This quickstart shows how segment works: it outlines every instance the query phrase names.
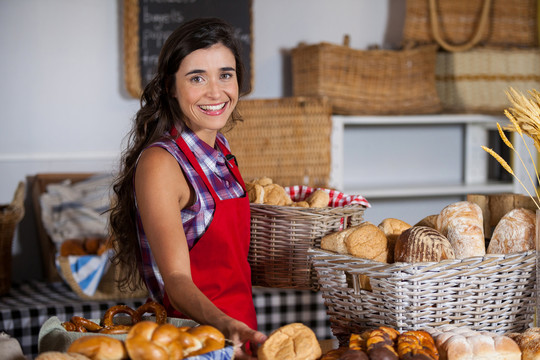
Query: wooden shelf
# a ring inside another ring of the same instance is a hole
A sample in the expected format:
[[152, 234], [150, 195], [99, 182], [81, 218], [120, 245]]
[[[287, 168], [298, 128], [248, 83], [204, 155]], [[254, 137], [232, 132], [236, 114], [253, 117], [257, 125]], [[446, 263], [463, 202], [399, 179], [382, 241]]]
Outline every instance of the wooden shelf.
[[482, 184], [446, 184], [435, 185], [431, 184], [425, 185], [397, 186], [376, 187], [364, 186], [344, 185], [344, 192], [347, 194], [359, 194], [369, 199], [399, 198], [418, 197], [436, 197], [460, 195], [464, 195], [474, 193], [484, 194], [513, 192], [514, 186], [511, 182], [491, 182]]
[[[488, 144], [488, 131], [497, 129], [497, 122], [503, 127], [510, 123], [505, 116], [499, 116], [476, 114], [432, 114], [430, 115], [390, 116], [356, 116], [334, 115], [332, 119], [332, 160], [330, 185], [346, 193], [362, 195], [369, 199], [382, 198], [439, 197], [443, 196], [464, 195], [471, 193], [495, 193], [512, 192], [521, 193], [522, 189], [517, 180], [505, 182], [492, 181], [487, 175], [487, 164], [489, 156], [479, 145]], [[443, 184], [432, 183], [408, 185], [399, 184], [365, 185], [370, 179], [362, 179], [362, 184], [354, 179], [344, 179], [344, 172], [345, 162], [344, 149], [345, 133], [350, 129], [361, 127], [367, 128], [380, 127], [384, 131], [391, 131], [399, 127], [408, 126], [437, 127], [437, 126], [463, 126], [463, 141], [462, 156], [463, 170], [461, 183]], [[527, 154], [525, 146], [520, 142], [515, 142], [515, 148], [525, 161], [527, 168], [534, 168]], [[529, 182], [526, 170], [519, 165], [514, 171], [519, 179], [526, 183]], [[514, 164], [519, 161], [514, 153]]]

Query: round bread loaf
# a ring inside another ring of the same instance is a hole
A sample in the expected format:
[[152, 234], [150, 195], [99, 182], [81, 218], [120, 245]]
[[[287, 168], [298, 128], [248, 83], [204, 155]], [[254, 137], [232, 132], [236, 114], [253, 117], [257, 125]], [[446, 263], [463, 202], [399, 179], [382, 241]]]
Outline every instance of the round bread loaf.
[[66, 351], [69, 353], [75, 353], [84, 355], [93, 360], [117, 360], [126, 359], [128, 355], [123, 342], [121, 340], [105, 335], [91, 335], [87, 336], [81, 337], [73, 341]]
[[456, 259], [462, 259], [475, 256], [485, 256], [486, 250], [483, 223], [483, 215], [480, 206], [474, 203], [467, 201], [460, 201], [447, 206], [442, 210], [437, 219], [437, 228], [449, 241], [454, 251]]
[[354, 231], [358, 228], [358, 224], [357, 226], [352, 226], [346, 229], [334, 232], [329, 234], [325, 236], [321, 239], [321, 249], [332, 251], [336, 252], [340, 254], [348, 254], [347, 248], [345, 244], [345, 239]]
[[450, 243], [441, 233], [431, 228], [423, 226], [414, 226], [404, 231], [398, 238], [396, 242], [394, 254], [395, 262], [407, 262], [411, 263], [424, 262], [436, 262], [447, 259], [455, 259], [454, 252]]
[[388, 254], [387, 262], [390, 263], [394, 262], [394, 250], [396, 241], [403, 231], [410, 229], [411, 225], [399, 219], [391, 218], [387, 218], [382, 220], [378, 226], [383, 232], [387, 238]]
[[387, 239], [382, 229], [367, 221], [360, 225], [346, 237], [344, 241], [349, 254], [358, 257], [383, 262], [387, 262], [388, 254], [388, 248]]
[[518, 208], [510, 211], [501, 218], [494, 230], [487, 249], [487, 254], [508, 254], [531, 250], [535, 250], [536, 222], [536, 216], [534, 212], [530, 210], [522, 208]]
[[540, 358], [540, 328], [536, 327], [530, 328], [521, 333], [511, 333], [506, 335], [514, 340], [520, 348], [522, 355], [521, 360], [535, 360]]
[[259, 360], [280, 360], [284, 359], [293, 360], [315, 360], [320, 358], [322, 354], [322, 350], [314, 332], [308, 327], [300, 323], [292, 323], [281, 327], [270, 334], [266, 341], [259, 347], [257, 355]]

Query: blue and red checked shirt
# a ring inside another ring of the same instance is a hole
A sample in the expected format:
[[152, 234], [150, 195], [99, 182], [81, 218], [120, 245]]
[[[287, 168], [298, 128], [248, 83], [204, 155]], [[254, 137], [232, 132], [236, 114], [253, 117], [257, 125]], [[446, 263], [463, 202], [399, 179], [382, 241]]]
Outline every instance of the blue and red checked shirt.
[[[193, 205], [181, 210], [182, 223], [188, 244], [190, 250], [202, 236], [212, 220], [214, 211], [214, 201], [202, 179], [189, 162], [174, 140], [168, 132], [160, 139], [148, 147], [160, 147], [168, 151], [177, 161], [181, 167], [188, 181], [192, 186], [195, 192], [196, 198]], [[229, 199], [244, 196], [244, 191], [228, 169], [225, 157], [216, 144], [216, 148], [213, 148], [200, 139], [189, 128], [185, 127], [180, 134], [197, 159], [204, 173], [220, 199]], [[140, 271], [143, 278], [153, 299], [161, 302], [164, 295], [163, 280], [151, 252], [150, 247], [141, 222], [139, 211], [137, 205], [137, 226], [141, 257]], [[216, 141], [220, 140], [229, 150], [229, 145], [224, 135], [218, 132]]]

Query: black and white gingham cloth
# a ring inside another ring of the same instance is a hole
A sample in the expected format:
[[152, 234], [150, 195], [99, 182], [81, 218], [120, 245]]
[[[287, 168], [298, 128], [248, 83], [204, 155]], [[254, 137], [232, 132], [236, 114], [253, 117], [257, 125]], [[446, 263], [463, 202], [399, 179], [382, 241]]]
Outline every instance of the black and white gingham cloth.
[[[38, 282], [30, 282], [23, 284], [13, 284], [10, 293], [0, 297], [0, 332], [4, 332], [18, 340], [26, 357], [32, 359], [38, 355], [38, 339], [39, 331], [43, 323], [52, 316], [56, 316], [62, 321], [67, 321], [74, 315], [95, 319], [102, 318], [103, 314], [112, 306], [120, 304], [125, 304], [133, 308], [141, 306], [147, 299], [95, 300], [80, 299], [65, 283], [59, 282], [50, 283]], [[300, 290], [254, 287], [253, 296], [260, 331], [267, 334], [284, 325], [295, 322], [303, 323], [314, 331], [319, 340], [334, 339], [321, 293], [308, 290]]]

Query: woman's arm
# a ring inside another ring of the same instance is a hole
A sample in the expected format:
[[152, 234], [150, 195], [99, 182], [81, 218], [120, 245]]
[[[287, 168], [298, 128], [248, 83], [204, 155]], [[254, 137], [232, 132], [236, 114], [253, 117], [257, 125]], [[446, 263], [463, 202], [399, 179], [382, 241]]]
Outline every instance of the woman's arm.
[[191, 278], [189, 250], [182, 224], [180, 211], [193, 203], [194, 199], [193, 193], [177, 161], [164, 149], [157, 147], [153, 147], [144, 151], [139, 160], [135, 176], [135, 187], [138, 207], [145, 232], [153, 255], [164, 281], [165, 289], [174, 308], [183, 313], [198, 323], [212, 325], [222, 331], [226, 337], [238, 345], [250, 341], [257, 344], [262, 343], [265, 339], [264, 335], [251, 329], [243, 323], [233, 319], [222, 312], [196, 287]]

